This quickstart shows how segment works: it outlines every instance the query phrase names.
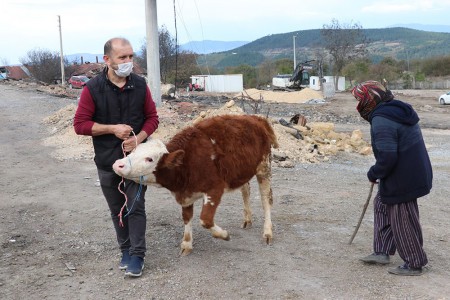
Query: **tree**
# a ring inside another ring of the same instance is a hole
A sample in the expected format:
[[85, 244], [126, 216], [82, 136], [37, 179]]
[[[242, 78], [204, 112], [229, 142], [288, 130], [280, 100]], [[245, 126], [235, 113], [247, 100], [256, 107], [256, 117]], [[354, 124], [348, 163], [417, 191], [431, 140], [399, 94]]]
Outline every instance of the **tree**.
[[421, 61], [421, 68], [425, 74], [429, 75], [430, 76], [445, 76], [449, 75], [450, 71], [450, 56], [438, 56], [440, 57], [435, 57], [431, 58]]
[[163, 83], [167, 83], [167, 77], [169, 72], [175, 68], [176, 64], [177, 57], [178, 51], [178, 46], [177, 46], [174, 38], [170, 34], [166, 27], [163, 25], [159, 31], [159, 48], [160, 66], [161, 80]]
[[134, 60], [136, 63], [145, 69], [147, 68], [147, 46], [146, 38], [143, 38], [142, 43], [140, 47], [140, 54], [135, 53]]
[[270, 60], [266, 60], [261, 64], [257, 67], [257, 82], [258, 86], [266, 85], [271, 84], [274, 74], [276, 74], [276, 65], [274, 61]]
[[[164, 83], [175, 83], [175, 79], [177, 83], [185, 84], [189, 81], [192, 74], [201, 74], [200, 69], [197, 63], [197, 54], [189, 51], [180, 51], [179, 47], [176, 43], [175, 40], [164, 25], [158, 30], [159, 44], [160, 74], [161, 78], [159, 79]], [[144, 41], [140, 49], [141, 55], [136, 56], [136, 61], [143, 66], [147, 66], [147, 44], [144, 38]]]
[[401, 64], [394, 59], [390, 57], [386, 57], [378, 64], [372, 65], [370, 69], [370, 73], [373, 79], [380, 81], [384, 79], [388, 81], [388, 82], [392, 82], [402, 77], [402, 68]]
[[[174, 68], [176, 58], [177, 50], [177, 46], [174, 39], [171, 36], [167, 28], [163, 25], [158, 31], [159, 48], [160, 70], [161, 82], [167, 83], [170, 71]], [[145, 38], [143, 42], [140, 49], [141, 55], [136, 56], [136, 61], [141, 65], [147, 67], [147, 43]]]
[[332, 58], [333, 64], [333, 74], [335, 78], [335, 87], [337, 90], [338, 77], [345, 65], [351, 60], [365, 56], [367, 52], [367, 44], [366, 37], [363, 32], [361, 24], [340, 24], [338, 20], [333, 19], [330, 25], [323, 25], [323, 29], [321, 30], [321, 34], [324, 40], [325, 47], [329, 52]]
[[315, 65], [316, 65], [315, 70], [316, 68], [317, 76], [319, 77], [320, 85], [321, 90], [323, 90], [323, 84], [322, 84], [324, 76], [328, 70], [328, 66], [325, 62], [326, 58], [327, 58], [328, 54], [325, 50], [325, 49], [318, 47], [314, 49]]
[[371, 63], [368, 59], [364, 58], [360, 58], [362, 59], [357, 59], [352, 61], [345, 66], [342, 70], [342, 74], [349, 80], [351, 86], [355, 86], [356, 82], [361, 82], [369, 79], [369, 69], [371, 65]]
[[[20, 62], [27, 67], [35, 78], [40, 81], [47, 83], [53, 83], [59, 78], [61, 78], [61, 73], [60, 56], [58, 52], [51, 52], [50, 50], [42, 49], [35, 49], [27, 52], [27, 56], [20, 59]], [[64, 63], [67, 64], [67, 61]]]
[[294, 70], [293, 69], [293, 60], [289, 59], [280, 59], [275, 62], [276, 68], [276, 74], [273, 75], [282, 74], [292, 74]]
[[256, 79], [257, 74], [257, 70], [255, 67], [245, 64], [234, 67], [230, 67], [226, 68], [225, 73], [228, 74], [243, 74], [244, 87], [247, 88], [253, 87], [257, 86], [257, 77]]
[[9, 61], [5, 58], [1, 58], [0, 56], [0, 65], [3, 66], [7, 66], [9, 65]]
[[197, 74], [204, 74], [198, 66], [197, 61], [198, 55], [192, 52], [188, 51], [183, 51], [178, 54], [178, 61], [177, 65], [172, 65], [168, 71], [166, 76], [167, 82], [174, 83], [176, 82], [176, 86], [187, 86], [190, 81], [191, 81], [190, 76]]

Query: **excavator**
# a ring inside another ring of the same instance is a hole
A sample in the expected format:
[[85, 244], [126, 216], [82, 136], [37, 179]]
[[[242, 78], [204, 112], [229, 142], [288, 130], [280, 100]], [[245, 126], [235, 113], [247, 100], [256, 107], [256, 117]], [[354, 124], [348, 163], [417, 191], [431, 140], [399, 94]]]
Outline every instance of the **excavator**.
[[300, 90], [306, 87], [309, 87], [310, 81], [310, 77], [309, 70], [313, 70], [313, 66], [309, 63], [316, 60], [308, 60], [297, 64], [293, 74], [282, 74], [274, 76], [272, 80], [272, 88], [275, 90]]

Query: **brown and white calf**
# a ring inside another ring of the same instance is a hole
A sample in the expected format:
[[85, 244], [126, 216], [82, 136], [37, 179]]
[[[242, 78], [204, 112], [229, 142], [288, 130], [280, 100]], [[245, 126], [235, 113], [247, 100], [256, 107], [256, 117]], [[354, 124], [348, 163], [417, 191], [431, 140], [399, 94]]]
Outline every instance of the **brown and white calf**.
[[161, 141], [156, 139], [150, 139], [145, 143], [140, 144], [136, 149], [125, 158], [116, 161], [113, 166], [114, 171], [120, 176], [145, 184], [158, 185], [168, 189], [175, 196], [176, 200], [182, 207], [182, 214], [185, 226], [181, 247], [181, 255], [187, 255], [192, 251], [193, 243], [192, 229], [193, 205], [196, 200], [203, 198], [203, 203], [200, 219], [201, 225], [205, 228], [209, 229], [214, 237], [229, 240], [230, 236], [227, 231], [218, 226], [214, 221], [214, 216], [224, 193], [240, 188], [242, 194], [244, 206], [244, 214], [243, 229], [252, 225], [252, 216], [249, 202], [250, 190], [249, 181], [256, 175], [265, 216], [263, 237], [269, 245], [272, 241], [273, 236], [272, 232], [271, 207], [273, 202], [271, 184], [271, 147], [278, 148], [278, 143], [275, 134], [271, 126], [265, 118], [252, 115], [224, 115], [206, 119], [177, 133], [166, 145]]

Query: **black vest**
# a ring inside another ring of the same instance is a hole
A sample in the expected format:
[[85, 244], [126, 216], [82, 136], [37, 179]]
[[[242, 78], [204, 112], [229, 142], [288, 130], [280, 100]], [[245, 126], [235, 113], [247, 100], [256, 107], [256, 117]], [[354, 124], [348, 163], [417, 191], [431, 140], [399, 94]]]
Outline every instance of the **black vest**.
[[[100, 124], [126, 124], [131, 126], [136, 135], [140, 132], [145, 121], [144, 108], [146, 97], [146, 83], [145, 79], [135, 74], [130, 74], [124, 87], [120, 89], [108, 80], [106, 75], [107, 67], [103, 72], [86, 83], [95, 104], [95, 112], [93, 117], [93, 121]], [[98, 168], [109, 171], [112, 171], [112, 165], [118, 158], [123, 158], [123, 154], [121, 145], [122, 141], [113, 134], [105, 134], [107, 135], [94, 136], [93, 141], [95, 156], [94, 160]]]

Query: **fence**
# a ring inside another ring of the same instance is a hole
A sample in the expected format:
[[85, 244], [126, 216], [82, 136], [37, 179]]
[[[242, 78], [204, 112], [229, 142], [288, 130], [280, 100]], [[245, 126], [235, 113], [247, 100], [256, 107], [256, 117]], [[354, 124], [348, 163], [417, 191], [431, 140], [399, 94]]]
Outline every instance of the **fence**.
[[450, 90], [450, 80], [448, 79], [432, 79], [434, 80], [429, 80], [417, 82], [418, 81], [406, 82], [389, 82], [389, 89], [393, 90], [410, 89], [434, 90]]

